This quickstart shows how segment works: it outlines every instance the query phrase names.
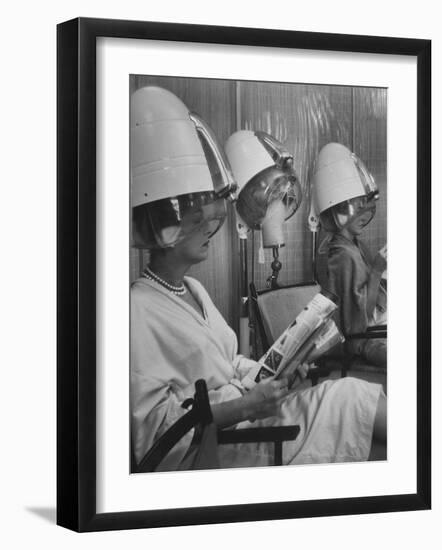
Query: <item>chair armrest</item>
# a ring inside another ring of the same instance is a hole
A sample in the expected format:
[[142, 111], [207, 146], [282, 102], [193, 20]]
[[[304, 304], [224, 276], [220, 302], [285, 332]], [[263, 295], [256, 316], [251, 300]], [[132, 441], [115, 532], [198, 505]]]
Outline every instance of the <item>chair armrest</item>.
[[[133, 457], [131, 469], [132, 473], [151, 472], [155, 470], [162, 460], [180, 439], [193, 428], [196, 429], [191, 443], [198, 443], [201, 439], [204, 427], [208, 426], [213, 420], [209, 402], [206, 384], [204, 380], [198, 380], [195, 385], [196, 391], [193, 408], [176, 421], [154, 444], [137, 466]], [[229, 444], [255, 442], [273, 442], [275, 446], [275, 464], [282, 464], [282, 442], [288, 440], [295, 440], [301, 428], [297, 426], [283, 426], [251, 428], [232, 430], [217, 430], [217, 440], [219, 444]]]
[[282, 445], [284, 441], [296, 439], [300, 431], [299, 425], [294, 425], [290, 426], [265, 427], [257, 428], [249, 428], [233, 430], [218, 430], [218, 444], [224, 444], [247, 443], [256, 442], [272, 442], [274, 445], [274, 463], [276, 467], [282, 465], [283, 461]]
[[249, 428], [229, 430], [218, 430], [218, 443], [223, 444], [248, 443], [253, 442], [280, 442], [288, 440], [294, 440], [298, 435], [301, 428], [297, 425], [291, 426], [266, 427], [254, 428]]
[[387, 338], [387, 326], [385, 325], [376, 326], [368, 327], [367, 331], [362, 333], [356, 333], [344, 335], [347, 340], [358, 339], [368, 339]]

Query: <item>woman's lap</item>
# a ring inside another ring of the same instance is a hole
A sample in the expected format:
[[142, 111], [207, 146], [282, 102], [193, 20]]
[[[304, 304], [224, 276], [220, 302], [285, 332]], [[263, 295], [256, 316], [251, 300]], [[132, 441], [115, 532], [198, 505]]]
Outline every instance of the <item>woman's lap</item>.
[[[300, 432], [296, 440], [285, 442], [283, 446], [283, 464], [299, 464], [362, 461], [367, 460], [370, 451], [374, 420], [378, 401], [381, 390], [381, 386], [349, 377], [344, 379], [326, 381], [314, 387], [295, 392], [289, 396], [283, 404], [280, 416], [250, 423], [243, 423], [239, 427], [251, 427], [296, 424], [300, 426]], [[243, 467], [272, 465], [274, 445], [265, 443], [259, 444], [244, 444], [219, 447], [221, 467]]]

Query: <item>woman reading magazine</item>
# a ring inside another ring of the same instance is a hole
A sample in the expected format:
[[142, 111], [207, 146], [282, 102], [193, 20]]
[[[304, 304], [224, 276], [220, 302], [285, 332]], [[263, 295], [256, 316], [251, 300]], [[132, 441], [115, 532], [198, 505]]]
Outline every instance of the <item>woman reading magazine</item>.
[[[200, 283], [185, 274], [191, 266], [207, 259], [214, 219], [207, 218], [202, 221], [200, 208], [190, 208], [183, 219], [183, 226], [191, 227], [173, 247], [152, 250], [149, 264], [142, 277], [133, 284], [131, 291], [131, 385], [132, 431], [136, 461], [140, 460], [157, 439], [185, 412], [182, 405], [186, 398], [193, 396], [195, 381], [200, 378], [206, 379], [215, 422], [221, 427], [265, 426], [299, 424], [301, 430], [297, 440], [284, 444], [284, 464], [324, 463], [368, 460], [373, 441], [386, 442], [386, 415], [385, 396], [380, 386], [351, 378], [323, 382], [317, 386], [299, 391], [288, 389], [287, 378], [269, 379], [254, 383], [261, 365], [237, 354], [237, 337], [227, 324]], [[263, 466], [271, 463], [273, 449], [269, 443], [220, 446], [220, 467]], [[190, 433], [173, 450], [163, 465], [164, 469], [177, 469], [192, 439]]]
[[[373, 441], [386, 442], [386, 416], [385, 397], [380, 386], [350, 378], [324, 382], [312, 388], [302, 390], [290, 389], [286, 376], [255, 382], [262, 365], [237, 354], [237, 338], [200, 283], [187, 275], [189, 268], [207, 259], [211, 239], [226, 217], [226, 198], [232, 190], [208, 170], [207, 161], [194, 125], [203, 126], [203, 121], [195, 119], [180, 100], [168, 91], [154, 87], [148, 87], [133, 93], [131, 108], [131, 154], [133, 234], [136, 247], [150, 250], [150, 260], [142, 276], [131, 287], [131, 360], [130, 385], [132, 442], [136, 461], [140, 461], [158, 438], [185, 413], [183, 402], [194, 394], [195, 381], [202, 378], [206, 381], [214, 420], [219, 427], [232, 429], [249, 426], [300, 425], [300, 432], [296, 440], [284, 445], [283, 463], [288, 464], [323, 463], [368, 460]], [[272, 444], [262, 443], [220, 446], [220, 467], [264, 466], [269, 464], [273, 453]], [[192, 435], [188, 434], [171, 450], [161, 469], [177, 470], [189, 447]]]

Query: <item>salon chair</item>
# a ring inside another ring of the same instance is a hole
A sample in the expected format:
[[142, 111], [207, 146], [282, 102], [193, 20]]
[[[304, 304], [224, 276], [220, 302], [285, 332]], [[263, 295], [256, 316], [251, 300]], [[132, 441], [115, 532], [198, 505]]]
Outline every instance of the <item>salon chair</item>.
[[206, 384], [204, 380], [200, 379], [195, 382], [195, 397], [188, 400], [182, 405], [186, 408], [191, 406], [190, 410], [174, 424], [160, 437], [137, 465], [132, 455], [131, 473], [154, 472], [162, 461], [177, 442], [193, 428], [194, 434], [189, 450], [178, 469], [182, 470], [211, 469], [220, 467], [217, 452], [218, 445], [259, 442], [274, 442], [274, 465], [282, 465], [282, 446], [284, 441], [295, 440], [299, 433], [300, 427], [296, 425], [290, 426], [237, 429], [219, 429], [213, 422]]
[[[250, 294], [253, 311], [261, 341], [263, 352], [267, 350], [312, 299], [322, 289], [317, 282], [310, 282], [263, 290], [258, 292], [253, 281], [250, 285]], [[312, 385], [316, 385], [320, 378], [339, 375], [343, 378], [347, 373], [347, 364], [330, 354], [316, 361], [317, 366], [311, 369], [307, 376]]]
[[347, 370], [351, 370], [351, 376], [361, 378], [367, 381], [382, 384], [384, 391], [387, 392], [387, 386], [386, 367], [378, 366], [370, 363], [365, 359], [355, 353], [350, 349], [348, 344], [353, 340], [360, 339], [372, 339], [387, 338], [387, 324], [368, 327], [366, 331], [362, 333], [358, 333], [344, 334], [345, 340], [343, 346], [342, 354], [343, 360], [346, 364]]
[[[267, 350], [312, 298], [322, 289], [317, 282], [305, 283], [261, 291], [257, 291], [253, 281], [250, 285], [250, 294], [257, 326], [261, 341], [263, 350]], [[316, 361], [317, 367], [310, 370], [307, 377], [313, 385], [317, 384], [320, 378], [327, 377], [345, 377], [350, 370], [352, 376], [363, 379], [370, 382], [381, 383], [386, 392], [386, 374], [384, 368], [371, 365], [349, 350], [348, 344], [351, 340], [360, 339], [387, 338], [387, 326], [369, 327], [365, 333], [344, 334], [345, 342], [332, 350]]]

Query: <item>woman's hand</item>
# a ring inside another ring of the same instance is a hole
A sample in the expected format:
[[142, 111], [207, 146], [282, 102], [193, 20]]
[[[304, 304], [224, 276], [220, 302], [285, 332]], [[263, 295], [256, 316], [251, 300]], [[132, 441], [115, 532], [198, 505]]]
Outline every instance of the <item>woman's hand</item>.
[[386, 270], [387, 266], [387, 245], [385, 245], [377, 254], [374, 259], [373, 264], [373, 268], [376, 272], [381, 273], [382, 273]]
[[297, 371], [298, 375], [302, 382], [305, 379], [311, 368], [315, 368], [317, 366], [313, 363], [302, 363], [302, 364], [298, 366]]
[[278, 415], [280, 411], [281, 405], [288, 393], [288, 383], [287, 379], [275, 380], [271, 377], [257, 384], [241, 397], [212, 405], [211, 408], [214, 421], [221, 429], [247, 420], [252, 422], [259, 418], [265, 418]]
[[246, 418], [252, 422], [259, 418], [265, 418], [278, 415], [280, 411], [282, 403], [289, 392], [287, 379], [274, 380], [272, 377], [259, 383], [243, 396], [244, 403], [246, 414]]

